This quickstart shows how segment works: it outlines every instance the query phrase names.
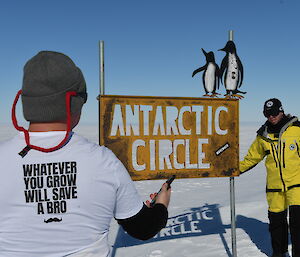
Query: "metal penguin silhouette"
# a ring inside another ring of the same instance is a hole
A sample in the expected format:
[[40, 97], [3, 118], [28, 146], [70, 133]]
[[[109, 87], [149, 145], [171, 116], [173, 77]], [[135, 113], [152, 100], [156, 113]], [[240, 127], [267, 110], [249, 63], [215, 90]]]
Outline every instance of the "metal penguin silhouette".
[[204, 96], [217, 97], [215, 96], [220, 95], [215, 91], [220, 88], [219, 87], [219, 79], [220, 81], [219, 72], [219, 68], [215, 61], [214, 53], [210, 51], [210, 52], [207, 53], [202, 47], [202, 50], [206, 58], [206, 64], [203, 66], [193, 71], [192, 77], [199, 72], [204, 71], [203, 74], [202, 78], [204, 89], [206, 93]]
[[239, 99], [243, 98], [243, 96], [239, 94], [246, 94], [246, 92], [239, 91], [238, 88], [240, 88], [242, 84], [243, 80], [243, 66], [237, 54], [236, 47], [233, 41], [229, 40], [224, 48], [218, 50], [226, 52], [226, 55], [221, 62], [220, 73], [221, 82], [225, 85], [226, 92], [225, 96], [227, 97], [225, 98], [239, 98]]

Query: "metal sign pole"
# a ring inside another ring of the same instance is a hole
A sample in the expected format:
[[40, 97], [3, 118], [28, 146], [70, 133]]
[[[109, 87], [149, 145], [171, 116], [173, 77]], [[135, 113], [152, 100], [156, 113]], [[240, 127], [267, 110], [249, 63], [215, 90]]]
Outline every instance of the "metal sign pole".
[[[235, 194], [234, 177], [230, 177], [230, 200], [231, 218], [231, 230], [232, 248], [232, 255], [233, 257], [237, 257], [237, 253], [236, 236], [236, 223], [235, 204]], [[229, 33], [229, 40], [233, 41], [233, 30], [230, 30]]]
[[[99, 90], [100, 96], [105, 94], [105, 90], [104, 75], [104, 41], [99, 41]], [[100, 119], [101, 107], [100, 98], [98, 98], [99, 104], [99, 146], [100, 144], [100, 133], [101, 129], [100, 124]]]
[[104, 75], [104, 41], [99, 41], [99, 60], [100, 68], [99, 66], [100, 70], [100, 79], [99, 77], [100, 81], [99, 81], [100, 83], [100, 95], [104, 95], [105, 94], [105, 90]]
[[232, 247], [232, 255], [233, 257], [237, 257], [237, 253], [236, 238], [236, 224], [235, 207], [235, 192], [234, 181], [234, 177], [230, 177], [230, 199], [231, 217], [231, 229]]

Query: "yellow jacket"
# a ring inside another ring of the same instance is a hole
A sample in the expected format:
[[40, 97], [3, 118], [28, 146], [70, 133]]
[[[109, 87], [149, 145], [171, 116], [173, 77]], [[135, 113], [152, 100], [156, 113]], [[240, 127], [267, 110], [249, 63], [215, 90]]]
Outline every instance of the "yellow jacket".
[[249, 170], [255, 166], [266, 157], [265, 162], [267, 173], [267, 192], [279, 192], [286, 191], [294, 187], [300, 187], [300, 123], [296, 117], [290, 117], [289, 121], [284, 125], [280, 131], [278, 138], [276, 138], [274, 134], [267, 133], [267, 126], [263, 125], [257, 132], [257, 137], [249, 148], [248, 152], [243, 161], [240, 161], [240, 172], [243, 173]]

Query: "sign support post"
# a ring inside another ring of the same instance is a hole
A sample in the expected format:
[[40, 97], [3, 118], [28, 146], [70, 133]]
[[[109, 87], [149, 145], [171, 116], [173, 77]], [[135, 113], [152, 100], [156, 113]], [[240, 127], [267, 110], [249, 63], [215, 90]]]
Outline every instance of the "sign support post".
[[[232, 255], [233, 257], [237, 257], [237, 253], [236, 236], [236, 223], [235, 204], [235, 184], [234, 177], [230, 177], [230, 200], [231, 218], [231, 230], [232, 248]], [[233, 30], [230, 30], [229, 33], [229, 40], [232, 41], [233, 41]]]
[[100, 68], [99, 66], [100, 72], [100, 76], [99, 80], [100, 84], [100, 95], [104, 95], [105, 94], [104, 71], [104, 41], [102, 40], [100, 41], [99, 42], [99, 62]]
[[232, 247], [232, 255], [233, 257], [237, 257], [237, 253], [236, 238], [236, 223], [235, 206], [235, 194], [234, 177], [230, 177], [230, 199], [231, 217], [231, 229]]
[[[104, 68], [104, 41], [102, 40], [100, 41], [99, 42], [99, 90], [100, 96], [104, 95], [105, 93]], [[99, 114], [101, 113], [101, 107], [100, 100], [99, 103]], [[99, 125], [99, 144], [100, 146], [100, 132], [101, 128]], [[99, 116], [99, 123], [100, 125], [100, 117], [101, 119], [100, 114]], [[99, 100], [101, 99], [97, 99]]]

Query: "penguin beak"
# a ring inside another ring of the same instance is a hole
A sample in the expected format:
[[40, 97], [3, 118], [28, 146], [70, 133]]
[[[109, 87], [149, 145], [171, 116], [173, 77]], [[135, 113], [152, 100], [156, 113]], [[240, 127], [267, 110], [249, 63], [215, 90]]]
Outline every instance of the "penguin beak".
[[220, 51], [226, 51], [225, 48], [224, 46], [224, 48], [217, 50]]
[[203, 54], [204, 52], [205, 57], [207, 54], [207, 52], [202, 48], [201, 47]]

